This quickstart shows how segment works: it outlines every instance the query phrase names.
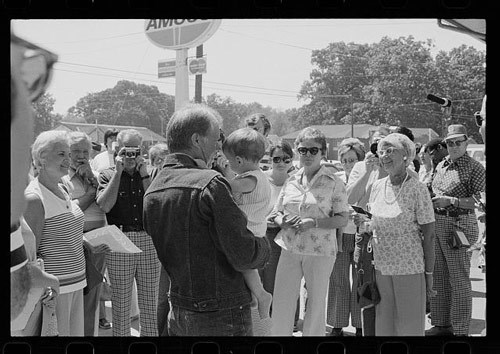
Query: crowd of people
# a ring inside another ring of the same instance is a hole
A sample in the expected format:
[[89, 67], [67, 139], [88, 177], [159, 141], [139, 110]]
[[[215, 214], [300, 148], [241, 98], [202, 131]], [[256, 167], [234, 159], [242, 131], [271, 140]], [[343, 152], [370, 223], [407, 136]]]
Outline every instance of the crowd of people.
[[[338, 145], [338, 155], [344, 170], [339, 172], [325, 161], [328, 153], [326, 136], [318, 129], [308, 127], [300, 131], [292, 145], [285, 141], [272, 143], [267, 139], [271, 126], [264, 114], [254, 114], [245, 119], [245, 126], [225, 136], [220, 113], [202, 104], [189, 104], [175, 111], [166, 128], [166, 142], [150, 147], [147, 161], [141, 152], [142, 136], [134, 129], [105, 132], [105, 150], [95, 156], [95, 145], [85, 132], [46, 131], [33, 138], [33, 115], [28, 106], [45, 90], [56, 55], [11, 35], [12, 104], [11, 181], [11, 335], [98, 336], [98, 328], [111, 329], [113, 336], [130, 336], [133, 305], [138, 305], [140, 336], [292, 336], [297, 329], [300, 292], [306, 291], [302, 336], [324, 336], [327, 324], [333, 327], [329, 335], [342, 337], [350, 322], [357, 336], [366, 335], [359, 301], [357, 256], [361, 236], [368, 236], [379, 300], [375, 304], [375, 336], [468, 335], [472, 308], [470, 249], [451, 243], [453, 237], [462, 234], [471, 246], [486, 240], [479, 237], [477, 207], [485, 212], [485, 168], [466, 153], [469, 137], [464, 125], [451, 124], [445, 137], [417, 146], [410, 128], [380, 126], [371, 136], [368, 149], [358, 138], [347, 138]], [[113, 252], [106, 243], [90, 245], [84, 234], [113, 224], [142, 252], [134, 253]], [[46, 64], [34, 66], [29, 74], [38, 78], [31, 86], [24, 80], [29, 48]], [[104, 277], [111, 286], [112, 322], [108, 321], [101, 295]], [[485, 99], [477, 123], [485, 140]], [[50, 310], [55, 323], [48, 332], [43, 313]], [[428, 312], [434, 327], [425, 332], [425, 323]], [[294, 156], [298, 156], [298, 166], [292, 164]]]

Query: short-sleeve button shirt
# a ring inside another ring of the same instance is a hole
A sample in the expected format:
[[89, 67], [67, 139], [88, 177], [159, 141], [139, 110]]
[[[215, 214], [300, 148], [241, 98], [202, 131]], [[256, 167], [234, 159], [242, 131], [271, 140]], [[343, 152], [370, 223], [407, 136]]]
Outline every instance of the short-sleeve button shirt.
[[[139, 172], [135, 170], [132, 176], [123, 170], [120, 180], [119, 190], [116, 202], [112, 209], [106, 214], [108, 225], [124, 225], [142, 228], [143, 222], [142, 223], [144, 189], [142, 179]], [[99, 176], [99, 185], [97, 194], [99, 195], [107, 186], [112, 177], [116, 171], [114, 167], [102, 171]]]
[[[349, 211], [345, 183], [329, 169], [323, 166], [306, 186], [303, 182], [304, 169], [300, 170], [289, 178], [281, 190], [275, 209], [286, 214], [298, 215], [302, 218], [311, 218], [318, 219], [331, 217], [335, 214]], [[337, 251], [336, 229], [312, 228], [304, 231], [289, 229], [280, 231], [276, 237], [275, 242], [283, 248], [293, 253], [302, 255], [335, 256]]]
[[[486, 176], [485, 168], [477, 161], [465, 153], [464, 155], [453, 161], [448, 156], [438, 164], [432, 184], [432, 189], [436, 196], [450, 196], [460, 198], [470, 197], [474, 195], [480, 197], [481, 192], [485, 192]], [[457, 210], [452, 206], [446, 208], [450, 210]]]
[[[375, 264], [375, 269], [379, 270], [383, 275], [403, 275], [424, 273], [424, 258], [422, 240], [419, 224], [427, 224], [435, 221], [434, 212], [432, 202], [426, 186], [415, 178], [411, 177], [401, 186], [392, 186], [388, 181], [389, 176], [376, 181], [373, 185], [369, 203], [370, 211], [373, 216], [373, 253]], [[403, 188], [396, 201], [392, 202], [399, 192]]]

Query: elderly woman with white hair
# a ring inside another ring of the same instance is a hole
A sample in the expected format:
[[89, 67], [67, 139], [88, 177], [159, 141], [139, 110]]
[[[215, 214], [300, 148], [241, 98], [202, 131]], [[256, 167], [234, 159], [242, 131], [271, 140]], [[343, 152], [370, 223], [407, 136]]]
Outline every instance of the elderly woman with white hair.
[[36, 237], [36, 250], [38, 257], [44, 261], [45, 271], [56, 276], [60, 283], [60, 292], [57, 299], [56, 312], [59, 336], [84, 336], [84, 313], [83, 290], [86, 285], [86, 273], [83, 240], [84, 214], [75, 201], [71, 199], [67, 191], [60, 183], [62, 177], [67, 174], [70, 163], [70, 147], [67, 133], [63, 131], [44, 131], [37, 137], [32, 147], [33, 162], [38, 172], [37, 176], [30, 183], [25, 191], [27, 202], [27, 208], [24, 214], [25, 219]]
[[434, 224], [435, 220], [432, 202], [426, 187], [418, 178], [408, 172], [407, 168], [415, 156], [415, 146], [406, 135], [392, 133], [379, 141], [377, 150], [381, 166], [389, 175], [374, 182], [370, 196], [368, 206], [373, 216], [368, 226], [373, 233], [372, 242], [376, 281], [380, 293], [381, 301], [376, 307], [375, 336], [425, 336], [425, 312], [426, 296], [434, 296], [433, 284], [434, 254]]

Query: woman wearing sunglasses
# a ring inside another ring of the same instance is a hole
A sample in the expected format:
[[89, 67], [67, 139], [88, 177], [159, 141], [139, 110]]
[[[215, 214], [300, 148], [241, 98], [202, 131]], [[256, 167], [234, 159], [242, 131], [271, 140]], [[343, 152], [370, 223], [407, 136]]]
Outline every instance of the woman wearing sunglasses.
[[272, 168], [264, 172], [268, 179], [271, 185], [271, 196], [270, 207], [267, 226], [266, 236], [269, 240], [271, 245], [271, 255], [264, 269], [259, 270], [264, 288], [269, 293], [273, 294], [275, 281], [276, 270], [281, 251], [281, 247], [277, 245], [274, 241], [277, 234], [281, 229], [272, 221], [276, 215], [271, 211], [277, 200], [282, 187], [289, 176], [288, 170], [292, 164], [293, 154], [293, 150], [290, 144], [285, 141], [279, 141], [276, 145], [272, 145], [269, 151]]
[[[354, 262], [355, 239], [356, 227], [350, 216], [347, 227], [343, 230], [342, 235], [338, 234], [338, 243], [339, 251], [330, 278], [328, 295], [327, 316], [327, 323], [332, 326], [331, 336], [343, 336], [343, 327], [349, 327], [349, 317], [351, 317], [351, 325], [355, 327], [357, 336], [361, 336], [362, 332], [361, 327], [361, 315], [356, 293], [357, 275]], [[340, 144], [338, 150], [339, 157], [345, 172], [343, 176], [344, 183], [347, 183], [350, 174], [356, 162], [364, 160], [365, 154], [365, 149], [363, 144], [358, 138], [346, 138]], [[351, 269], [352, 285], [350, 281], [350, 271]]]
[[292, 336], [294, 317], [302, 276], [307, 284], [308, 299], [303, 326], [303, 336], [324, 336], [326, 325], [326, 300], [329, 278], [333, 268], [337, 252], [336, 229], [346, 227], [348, 219], [348, 211], [347, 196], [344, 183], [331, 169], [321, 165], [321, 159], [326, 153], [326, 137], [319, 129], [305, 128], [298, 135], [295, 141], [295, 147], [299, 154], [301, 168], [284, 183], [274, 209], [275, 214], [274, 221], [281, 229], [274, 241], [282, 248], [277, 268], [274, 291], [272, 318], [273, 322], [272, 335], [279, 336]]

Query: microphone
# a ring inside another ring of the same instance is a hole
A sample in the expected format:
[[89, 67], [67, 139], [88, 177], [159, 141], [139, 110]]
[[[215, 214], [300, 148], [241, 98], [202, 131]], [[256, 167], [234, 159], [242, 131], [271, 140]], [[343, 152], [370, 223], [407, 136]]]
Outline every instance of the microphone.
[[447, 107], [451, 106], [452, 103], [451, 100], [450, 100], [446, 98], [441, 98], [436, 96], [432, 94], [428, 94], [427, 97], [427, 99], [439, 104], [443, 107]]

